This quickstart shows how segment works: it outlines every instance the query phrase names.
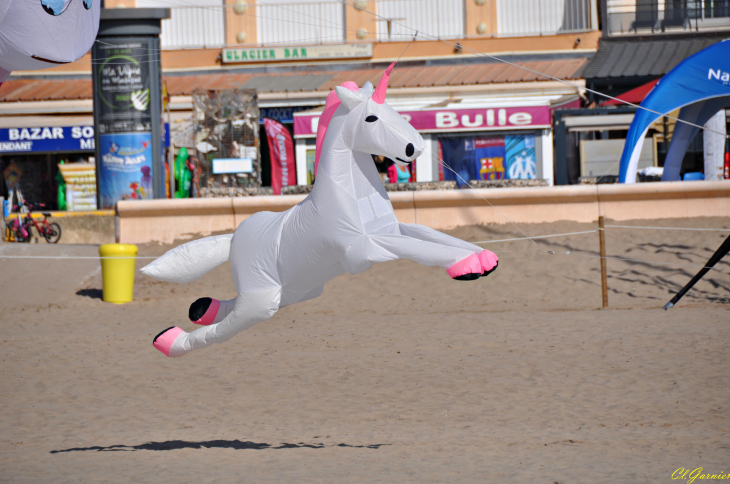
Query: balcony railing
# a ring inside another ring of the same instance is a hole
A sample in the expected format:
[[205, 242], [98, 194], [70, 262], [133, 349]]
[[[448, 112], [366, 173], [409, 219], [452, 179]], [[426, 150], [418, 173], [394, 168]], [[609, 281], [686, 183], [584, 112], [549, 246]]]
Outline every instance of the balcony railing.
[[627, 35], [663, 33], [675, 33], [730, 29], [730, 0], [602, 0], [607, 2], [607, 11], [608, 15], [607, 24], [609, 35]]
[[226, 9], [221, 6], [208, 6], [204, 7], [171, 7], [171, 18], [162, 21], [162, 29], [160, 37], [162, 49], [193, 47], [219, 47], [225, 45], [225, 19]]
[[[257, 39], [247, 39], [246, 44], [270, 45], [287, 43], [294, 44], [307, 44], [340, 43], [346, 38], [346, 33], [343, 28], [345, 6], [341, 2], [305, 2], [281, 4], [256, 4]], [[235, 13], [229, 10], [229, 14]]]
[[520, 36], [543, 35], [590, 30], [592, 10], [592, 2], [583, 0], [500, 0], [498, 4], [498, 31], [500, 36]]
[[[468, 19], [465, 4], [474, 0], [377, 0], [369, 2], [369, 7], [377, 12], [378, 17], [370, 19], [371, 29], [363, 34], [347, 24], [346, 8], [353, 9], [338, 1], [304, 1], [288, 3], [250, 3], [244, 12], [235, 11], [233, 5], [218, 4], [192, 7], [185, 6], [171, 7], [171, 18], [162, 22], [162, 49], [194, 48], [205, 47], [216, 48], [231, 44], [249, 45], [302, 44], [321, 44], [366, 41], [384, 42], [410, 40], [417, 29], [421, 34], [416, 40], [427, 40], [433, 37], [448, 39], [551, 35], [562, 33], [595, 30], [595, 0], [487, 0], [496, 12], [495, 19], [487, 18], [486, 22], [493, 25], [489, 32], [478, 34], [466, 27], [475, 19]], [[238, 32], [226, 33], [226, 28], [244, 21], [255, 22], [255, 35], [249, 27], [246, 37], [237, 37]], [[146, 0], [137, 0], [138, 6], [146, 6]]]

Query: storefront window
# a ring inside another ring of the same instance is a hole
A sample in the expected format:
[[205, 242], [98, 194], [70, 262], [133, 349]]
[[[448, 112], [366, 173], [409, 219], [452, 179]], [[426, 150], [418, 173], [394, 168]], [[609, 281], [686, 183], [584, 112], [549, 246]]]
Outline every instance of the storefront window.
[[315, 175], [315, 166], [316, 150], [313, 145], [312, 149], [306, 149], [306, 163], [307, 181], [307, 185], [310, 185], [314, 183]]
[[487, 135], [481, 134], [461, 136], [443, 136], [439, 138], [439, 150], [441, 158], [453, 171], [441, 164], [440, 169], [440, 179], [456, 181], [461, 188], [470, 180], [537, 179], [536, 135], [532, 133]]

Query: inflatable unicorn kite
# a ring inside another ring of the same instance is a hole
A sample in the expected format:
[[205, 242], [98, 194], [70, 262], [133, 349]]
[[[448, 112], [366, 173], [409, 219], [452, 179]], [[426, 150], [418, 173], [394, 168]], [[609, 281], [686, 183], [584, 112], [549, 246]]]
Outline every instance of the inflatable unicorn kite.
[[375, 91], [369, 81], [361, 90], [352, 82], [345, 83], [329, 95], [318, 129], [317, 154], [321, 156], [318, 165], [316, 182], [310, 195], [299, 204], [282, 213], [258, 212], [242, 222], [234, 234], [209, 237], [177, 247], [142, 269], [145, 274], [164, 281], [190, 282], [230, 259], [233, 279], [238, 295], [228, 302], [203, 297], [192, 304], [189, 311], [191, 322], [206, 326], [189, 333], [177, 327], [168, 328], [154, 338], [153, 346], [169, 357], [180, 357], [191, 351], [226, 341], [239, 332], [270, 318], [282, 307], [317, 297], [323, 292], [324, 283], [343, 273], [358, 274], [368, 269], [373, 263], [407, 258], [427, 266], [442, 265], [451, 277], [458, 280], [474, 280], [495, 270], [499, 264], [496, 255], [475, 245], [446, 235], [424, 226], [398, 222], [373, 160], [372, 155], [386, 156], [403, 165], [414, 161], [424, 150], [424, 141], [415, 129], [384, 101], [392, 64], [386, 71]]
[[76, 61], [90, 50], [96, 37], [99, 26], [101, 0], [0, 0], [0, 85], [4, 82], [13, 70], [39, 70]]

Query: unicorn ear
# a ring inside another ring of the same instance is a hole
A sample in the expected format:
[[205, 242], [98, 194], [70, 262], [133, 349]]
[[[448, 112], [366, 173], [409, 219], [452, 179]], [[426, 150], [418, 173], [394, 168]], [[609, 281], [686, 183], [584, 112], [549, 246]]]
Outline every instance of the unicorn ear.
[[372, 96], [374, 92], [374, 88], [371, 82], [367, 81], [363, 86], [361, 90], [362, 90], [366, 97], [370, 97]]
[[342, 104], [350, 111], [366, 100], [359, 96], [354, 92], [345, 87], [337, 86], [335, 89], [337, 95]]

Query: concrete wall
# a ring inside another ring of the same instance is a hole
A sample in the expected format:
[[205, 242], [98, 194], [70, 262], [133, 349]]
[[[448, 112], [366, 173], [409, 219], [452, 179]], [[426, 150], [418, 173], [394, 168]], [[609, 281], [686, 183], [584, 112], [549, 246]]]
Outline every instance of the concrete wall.
[[[587, 185], [554, 187], [435, 191], [389, 192], [396, 215], [401, 222], [418, 223], [437, 229], [450, 229], [458, 226], [479, 224], [536, 223], [562, 221], [593, 222], [601, 215], [614, 221], [650, 219], [730, 216], [730, 182], [711, 182], [644, 183], [629, 185]], [[232, 232], [245, 218], [259, 211], [283, 211], [302, 201], [305, 196], [272, 196], [260, 197], [173, 200], [123, 201], [117, 204], [120, 243], [142, 243], [154, 241], [169, 243], [177, 239], [186, 239], [198, 234], [206, 235], [215, 232]]]
[[[98, 211], [80, 212], [50, 211], [49, 223], [58, 223], [61, 228], [61, 237], [58, 244], [102, 244], [115, 242], [115, 216], [113, 211], [109, 210], [96, 210]], [[39, 235], [35, 227], [31, 228], [32, 242], [46, 243], [45, 239]], [[39, 224], [44, 217], [41, 212], [37, 212], [32, 215]], [[13, 213], [9, 218], [14, 218], [18, 215]], [[4, 231], [0, 239], [4, 239]]]

